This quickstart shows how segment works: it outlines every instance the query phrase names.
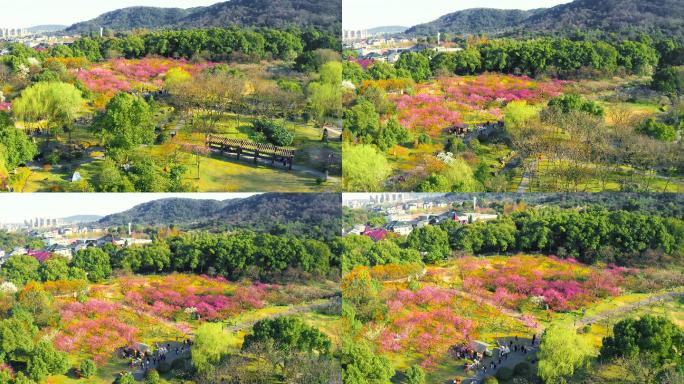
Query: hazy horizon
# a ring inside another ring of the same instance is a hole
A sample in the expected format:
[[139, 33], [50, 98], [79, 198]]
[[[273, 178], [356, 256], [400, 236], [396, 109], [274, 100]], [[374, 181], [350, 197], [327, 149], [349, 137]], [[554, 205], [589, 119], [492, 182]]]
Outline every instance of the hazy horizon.
[[444, 15], [461, 10], [475, 8], [521, 9], [525, 10], [539, 8], [549, 8], [561, 4], [570, 2], [570, 0], [491, 0], [484, 6], [482, 2], [472, 1], [432, 0], [417, 1], [413, 0], [343, 0], [343, 29], [368, 29], [385, 26], [399, 26], [410, 27], [435, 20]]
[[37, 218], [62, 218], [79, 215], [96, 215], [103, 216], [124, 211], [143, 203], [156, 200], [172, 198], [179, 198], [223, 200], [249, 197], [256, 193], [119, 193], [115, 194], [103, 193], [32, 193], [30, 194], [4, 194], [0, 200], [0, 223], [23, 223], [24, 219]]
[[211, 5], [222, 1], [220, 0], [119, 0], [115, 1], [107, 0], [103, 1], [81, 0], [42, 0], [20, 1], [0, 0], [0, 28], [27, 28], [40, 25], [70, 25], [95, 18], [104, 13], [123, 8], [138, 6], [149, 6], [169, 8], [188, 8]]

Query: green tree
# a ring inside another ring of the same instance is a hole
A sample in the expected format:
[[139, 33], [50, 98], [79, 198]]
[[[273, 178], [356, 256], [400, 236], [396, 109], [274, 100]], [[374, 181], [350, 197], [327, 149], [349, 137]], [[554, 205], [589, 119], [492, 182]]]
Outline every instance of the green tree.
[[217, 364], [228, 352], [231, 346], [229, 335], [224, 331], [222, 323], [204, 323], [197, 328], [193, 342], [193, 346], [191, 350], [191, 357], [193, 365], [199, 372], [207, 371]]
[[89, 247], [78, 251], [72, 260], [72, 265], [83, 270], [87, 273], [88, 279], [93, 282], [101, 282], [109, 277], [111, 274], [110, 255], [100, 249], [95, 247]]
[[122, 266], [126, 267], [135, 272], [150, 273], [157, 273], [165, 271], [170, 268], [171, 260], [170, 261], [171, 252], [167, 243], [163, 242], [155, 242], [155, 243], [142, 247], [131, 247], [122, 261]]
[[343, 146], [343, 176], [344, 189], [347, 191], [363, 191], [370, 192], [382, 190], [382, 184], [391, 173], [391, 168], [385, 156], [370, 145], [353, 145], [344, 143]]
[[16, 374], [12, 383], [15, 384], [36, 384], [36, 382], [32, 380], [28, 377], [22, 372], [20, 372]]
[[26, 356], [33, 352], [35, 346], [34, 339], [38, 332], [38, 328], [33, 324], [33, 319], [29, 313], [21, 309], [17, 309], [12, 311], [11, 317], [0, 320], [0, 357], [4, 361], [16, 361], [21, 360], [25, 361]]
[[39, 272], [40, 264], [34, 257], [26, 255], [17, 255], [9, 258], [0, 269], [0, 276], [18, 285], [23, 285], [30, 281], [40, 281], [40, 274]]
[[0, 147], [3, 147], [0, 151], [4, 153], [5, 163], [6, 167], [11, 170], [21, 164], [29, 161], [33, 159], [37, 153], [37, 147], [26, 135], [22, 130], [15, 128], [14, 124], [7, 113], [0, 111]]
[[637, 127], [636, 131], [646, 135], [663, 141], [670, 142], [675, 141], [677, 136], [675, 127], [662, 122], [658, 122], [653, 118], [649, 118], [644, 122]]
[[132, 373], [128, 372], [127, 372], [120, 374], [120, 375], [116, 382], [118, 384], [136, 384], [136, 382], [135, 378]]
[[390, 64], [383, 62], [376, 62], [368, 66], [367, 73], [370, 78], [374, 80], [384, 80], [393, 79], [397, 78], [397, 74], [395, 68]]
[[37, 326], [44, 327], [58, 320], [59, 314], [54, 302], [54, 297], [48, 292], [38, 285], [29, 287], [23, 290], [19, 296], [17, 306], [31, 315], [33, 321]]
[[447, 232], [438, 226], [427, 225], [421, 228], [417, 228], [408, 235], [407, 242], [408, 246], [419, 251], [423, 254], [423, 258], [426, 263], [433, 263], [447, 258], [450, 254], [449, 242]]
[[359, 139], [366, 144], [370, 144], [376, 136], [380, 127], [380, 116], [376, 110], [373, 103], [363, 98], [357, 100], [355, 105], [345, 112], [344, 129], [353, 134], [353, 136]]
[[84, 103], [81, 92], [74, 85], [60, 82], [39, 82], [23, 90], [20, 96], [12, 102], [12, 110], [15, 116], [19, 119], [27, 122], [41, 125], [49, 131], [54, 132], [58, 129], [69, 126], [80, 114], [83, 111]]
[[341, 115], [342, 111], [342, 95], [341, 88], [343, 72], [343, 67], [341, 63], [337, 62], [328, 62], [321, 67], [319, 81], [310, 83], [308, 89], [308, 97], [310, 109], [314, 118], [320, 122], [325, 121], [326, 117], [336, 117]]
[[43, 281], [47, 281], [66, 280], [69, 276], [69, 268], [68, 261], [66, 258], [59, 256], [49, 257], [41, 266], [39, 271]]
[[445, 176], [438, 174], [433, 173], [419, 184], [417, 187], [417, 191], [422, 192], [445, 192], [450, 190], [449, 180]]
[[380, 129], [375, 140], [375, 142], [381, 150], [385, 151], [397, 144], [401, 144], [410, 140], [410, 132], [399, 123], [396, 118], [390, 118]]
[[643, 42], [639, 42], [626, 40], [617, 45], [617, 49], [619, 54], [618, 59], [618, 64], [624, 66], [627, 70], [637, 74], [645, 74], [652, 70], [658, 63], [658, 54], [656, 50]]
[[408, 72], [415, 82], [420, 82], [426, 80], [431, 77], [430, 62], [428, 57], [422, 53], [414, 52], [403, 52], [395, 64], [395, 68], [398, 70], [404, 70]]
[[480, 69], [482, 65], [481, 60], [481, 55], [478, 49], [472, 48], [467, 48], [454, 53], [454, 71], [458, 74], [473, 74], [477, 73]]
[[94, 177], [94, 181], [98, 191], [101, 192], [135, 192], [135, 187], [128, 177], [121, 171], [116, 163], [111, 159], [105, 159], [100, 165]]
[[346, 338], [342, 340], [342, 349], [340, 355], [340, 359], [343, 370], [342, 378], [344, 383], [351, 384], [389, 384], [391, 378], [394, 374], [391, 364], [387, 358], [375, 354], [370, 345], [365, 341]]
[[539, 376], [547, 383], [563, 383], [566, 378], [570, 377], [580, 368], [587, 365], [589, 357], [593, 354], [593, 349], [587, 341], [576, 333], [575, 328], [564, 325], [551, 325], [545, 332], [542, 338], [538, 355], [539, 359], [538, 372]]
[[306, 324], [300, 318], [288, 316], [284, 316], [271, 319], [266, 319], [258, 321], [253, 327], [251, 334], [245, 336], [242, 349], [247, 350], [252, 346], [261, 343], [266, 343], [274, 345], [277, 349], [288, 353], [301, 352], [314, 352], [325, 355], [330, 354], [331, 342], [330, 338], [315, 328]]
[[93, 376], [97, 373], [97, 367], [95, 363], [92, 359], [85, 359], [80, 362], [79, 369], [80, 375], [86, 378], [89, 378]]
[[97, 117], [95, 124], [96, 129], [101, 133], [103, 141], [107, 147], [125, 150], [130, 150], [142, 144], [152, 144], [155, 138], [153, 114], [151, 108], [148, 104], [142, 97], [133, 95], [126, 93], [119, 93], [109, 101], [104, 112]]
[[152, 369], [147, 372], [145, 379], [145, 384], [158, 384], [162, 381], [160, 375], [156, 369]]
[[69, 367], [66, 353], [57, 351], [49, 341], [43, 340], [37, 344], [35, 349], [31, 354], [27, 363], [27, 372], [32, 379], [39, 381], [50, 375], [59, 375], [65, 373]]
[[656, 90], [669, 95], [676, 95], [684, 93], [684, 72], [683, 68], [671, 67], [665, 67], [663, 68], [659, 68], [654, 75], [652, 80], [651, 87]]
[[588, 113], [595, 116], [604, 116], [604, 109], [598, 104], [596, 102], [584, 100], [581, 96], [573, 94], [567, 94], [550, 100], [548, 104], [550, 108], [555, 109], [567, 114], [573, 111], [579, 111]]
[[425, 384], [425, 373], [421, 367], [417, 365], [413, 365], [407, 369], [405, 373], [406, 379], [407, 384]]
[[343, 78], [350, 81], [354, 84], [358, 85], [366, 78], [366, 74], [363, 68], [358, 63], [351, 61], [345, 61], [341, 64], [343, 64]]
[[613, 326], [613, 335], [604, 338], [601, 349], [601, 357], [611, 359], [618, 357], [624, 357], [631, 358], [640, 356], [653, 363], [663, 364], [667, 363], [684, 364], [684, 356], [682, 352], [684, 348], [684, 332], [668, 319], [662, 317], [646, 315], [638, 319], [630, 318], [619, 321]]

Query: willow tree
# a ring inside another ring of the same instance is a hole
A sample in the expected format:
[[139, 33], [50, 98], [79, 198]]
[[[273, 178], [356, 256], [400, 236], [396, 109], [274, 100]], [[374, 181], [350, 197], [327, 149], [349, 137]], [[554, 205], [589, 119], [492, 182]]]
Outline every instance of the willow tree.
[[35, 127], [46, 130], [52, 134], [57, 134], [60, 129], [69, 128], [83, 111], [84, 103], [81, 91], [71, 84], [59, 82], [39, 82], [24, 90], [18, 98], [14, 100], [12, 107], [13, 113], [17, 119], [31, 124]]

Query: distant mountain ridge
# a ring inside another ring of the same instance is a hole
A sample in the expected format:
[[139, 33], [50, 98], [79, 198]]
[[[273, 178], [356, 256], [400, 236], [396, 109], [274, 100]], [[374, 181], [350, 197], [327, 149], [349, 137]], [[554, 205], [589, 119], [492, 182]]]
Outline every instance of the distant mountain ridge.
[[74, 24], [64, 30], [68, 33], [84, 33], [97, 32], [101, 28], [117, 31], [128, 31], [137, 29], [195, 28], [238, 26], [243, 27], [271, 27], [276, 28], [313, 26], [330, 32], [341, 31], [341, 0], [322, 1], [316, 0], [232, 0], [205, 7], [198, 7], [186, 9], [176, 8], [138, 7], [125, 8], [105, 13], [94, 19]]
[[106, 216], [98, 221], [100, 225], [107, 226], [124, 226], [130, 223], [151, 226], [167, 226], [171, 225], [191, 229], [226, 230], [241, 228], [270, 232], [280, 231], [282, 227], [288, 227], [291, 232], [304, 235], [320, 235], [326, 237], [339, 235], [341, 214], [341, 198], [339, 194], [327, 193], [266, 193], [243, 198], [222, 201], [178, 198], [161, 199], [141, 204], [126, 211]]
[[47, 25], [38, 25], [27, 28], [28, 31], [32, 33], [48, 33], [57, 32], [62, 30], [66, 28], [68, 26], [62, 25], [54, 25], [51, 24]]
[[99, 215], [75, 215], [73, 216], [66, 217], [61, 219], [62, 222], [69, 224], [73, 224], [90, 223], [95, 222], [103, 218]]
[[497, 33], [516, 28], [524, 21], [537, 13], [545, 11], [542, 9], [538, 9], [526, 11], [520, 10], [509, 10], [486, 8], [474, 8], [455, 12], [442, 16], [434, 21], [414, 26], [406, 30], [406, 34], [429, 35], [435, 35], [439, 32], [445, 33], [462, 34]]
[[106, 216], [100, 219], [99, 223], [106, 226], [117, 226], [126, 225], [129, 223], [154, 226], [159, 225], [169, 225], [174, 224], [179, 226], [198, 223], [206, 220], [218, 211], [235, 200], [227, 200], [223, 201], [213, 200], [206, 200], [183, 198], [168, 198], [152, 201], [137, 205], [126, 211]]
[[376, 27], [368, 29], [368, 32], [372, 34], [389, 34], [402, 33], [408, 29], [408, 27], [402, 26], [378, 26], [380, 27]]
[[444, 15], [436, 20], [409, 28], [405, 33], [413, 35], [432, 35], [438, 32], [457, 34], [501, 34], [505, 33], [522, 34], [539, 34], [595, 30], [625, 35], [640, 32], [669, 36], [674, 35], [684, 36], [684, 0], [655, 0], [651, 1], [633, 0], [576, 0], [569, 3], [558, 5], [551, 8], [543, 8], [526, 11], [480, 8], [468, 9]]
[[92, 20], [77, 23], [65, 29], [66, 32], [73, 33], [86, 33], [104, 28], [119, 31], [125, 31], [135, 29], [156, 29], [173, 26], [184, 18], [191, 14], [190, 10], [178, 8], [136, 7], [129, 7], [105, 13]]

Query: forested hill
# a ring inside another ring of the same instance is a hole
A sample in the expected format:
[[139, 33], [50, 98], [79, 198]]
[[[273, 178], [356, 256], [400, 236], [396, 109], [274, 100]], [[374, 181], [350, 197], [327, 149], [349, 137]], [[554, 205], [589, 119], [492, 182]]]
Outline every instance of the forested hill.
[[227, 230], [240, 228], [277, 233], [291, 233], [307, 236], [329, 238], [340, 234], [341, 198], [339, 194], [325, 193], [267, 193], [246, 198], [221, 201], [174, 198], [158, 200], [138, 205], [124, 212], [107, 216], [100, 220], [100, 224], [108, 226], [121, 226], [130, 223], [145, 225], [171, 225], [194, 229]]
[[94, 31], [98, 31], [102, 28], [117, 31], [126, 31], [136, 29], [156, 29], [172, 27], [188, 16], [194, 11], [200, 10], [197, 8], [191, 9], [146, 7], [131, 7], [117, 10], [106, 13], [92, 20], [77, 23], [64, 30], [69, 33], [89, 33]]
[[145, 225], [171, 225], [182, 226], [207, 221], [228, 204], [235, 203], [231, 200], [222, 201], [212, 200], [204, 200], [180, 198], [169, 198], [149, 202], [138, 205], [126, 211], [106, 216], [99, 221], [100, 224], [107, 226], [117, 226], [126, 225], [129, 223]]
[[272, 27], [277, 28], [313, 26], [319, 29], [339, 34], [341, 27], [341, 0], [233, 0], [215, 4], [211, 6], [186, 9], [172, 8], [139, 7], [125, 8], [106, 13], [94, 19], [74, 24], [65, 30], [69, 33], [83, 33], [97, 32], [101, 27], [115, 31], [129, 31], [135, 29], [192, 28], [225, 27], [233, 25], [248, 27]]
[[684, 36], [684, 0], [658, 0], [654, 1], [632, 0], [576, 0], [550, 8], [527, 11], [512, 10], [472, 9], [455, 12], [441, 17], [435, 21], [410, 28], [407, 33], [418, 35], [434, 34], [438, 32], [460, 34], [475, 34], [482, 33], [497, 34], [514, 32], [520, 34], [573, 33], [577, 31], [597, 30], [610, 33], [615, 33], [627, 36], [645, 32], [653, 35]]
[[525, 20], [534, 14], [538, 12], [544, 11], [544, 9], [526, 11], [518, 10], [507, 10], [484, 8], [475, 8], [456, 12], [445, 15], [434, 21], [409, 28], [405, 33], [424, 36], [429, 35], [435, 35], [439, 32], [446, 33], [459, 34], [499, 33], [516, 28]]
[[653, 1], [635, 0], [576, 0], [571, 3], [559, 5], [540, 13], [536, 14], [525, 20], [522, 29], [542, 32], [546, 31], [597, 30], [626, 34], [642, 32], [667, 36], [684, 35], [684, 0], [657, 0]]
[[225, 26], [231, 25], [280, 28], [292, 26], [313, 26], [341, 36], [341, 23], [342, 17], [341, 0], [231, 0], [200, 9], [181, 21], [180, 26], [187, 28]]

